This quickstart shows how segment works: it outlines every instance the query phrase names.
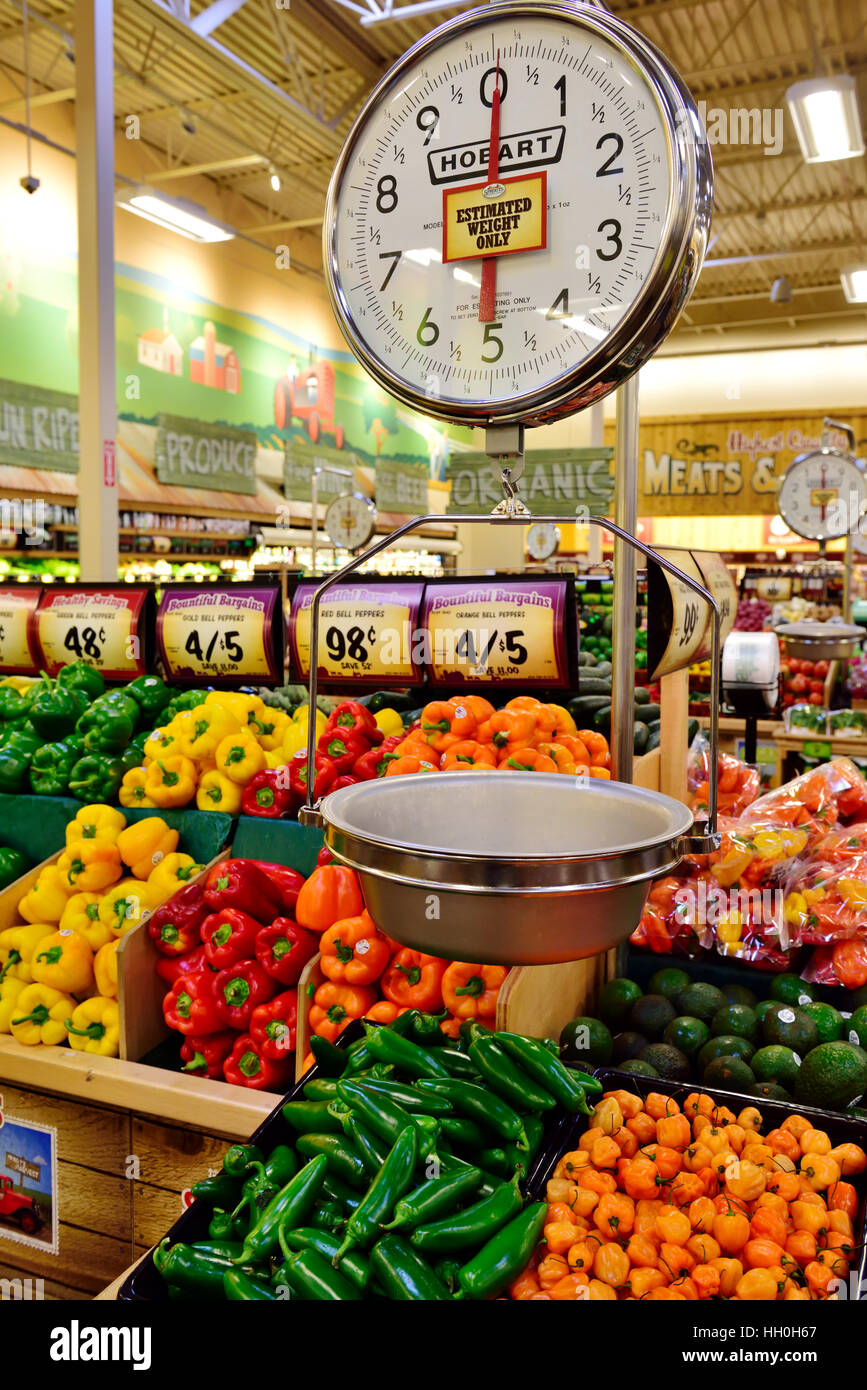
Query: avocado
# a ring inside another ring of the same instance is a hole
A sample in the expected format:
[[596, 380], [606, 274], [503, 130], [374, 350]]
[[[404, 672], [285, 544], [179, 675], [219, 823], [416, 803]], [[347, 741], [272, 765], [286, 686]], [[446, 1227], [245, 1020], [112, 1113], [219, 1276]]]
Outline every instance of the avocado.
[[629, 1019], [631, 1028], [648, 1036], [652, 1041], [660, 1039], [669, 1023], [676, 1017], [676, 1010], [670, 1000], [661, 995], [644, 995], [633, 1004]]

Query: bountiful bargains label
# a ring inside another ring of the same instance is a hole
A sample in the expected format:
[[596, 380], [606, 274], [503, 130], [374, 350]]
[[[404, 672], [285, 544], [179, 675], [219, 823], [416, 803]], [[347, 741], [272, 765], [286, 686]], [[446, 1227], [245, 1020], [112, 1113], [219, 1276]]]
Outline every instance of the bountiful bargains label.
[[[420, 684], [423, 678], [424, 635], [417, 630], [424, 587], [423, 583], [359, 584], [337, 585], [324, 595], [319, 609], [318, 679], [326, 681], [352, 680], [360, 684], [410, 686]], [[293, 671], [298, 679], [309, 679], [311, 635], [311, 607], [317, 584], [299, 584], [292, 599], [289, 622]]]
[[39, 668], [28, 643], [28, 628], [39, 602], [41, 586], [17, 586], [0, 588], [0, 671], [3, 675], [20, 674], [30, 675], [37, 674]]
[[421, 622], [426, 629], [431, 681], [441, 685], [480, 682], [566, 688], [570, 685], [565, 635], [565, 582], [561, 580], [542, 580], [529, 584], [475, 581], [428, 585]]
[[476, 184], [443, 192], [443, 262], [541, 249], [547, 245], [547, 176], [545, 171], [529, 175]]
[[157, 618], [157, 640], [168, 677], [175, 682], [194, 685], [212, 680], [222, 683], [282, 682], [282, 674], [279, 644], [275, 636], [278, 592], [276, 586], [233, 586], [224, 588], [169, 588], [164, 591]]
[[148, 592], [146, 588], [94, 588], [78, 587], [44, 591], [31, 623], [31, 630], [41, 655], [41, 668], [54, 677], [63, 665], [82, 660], [94, 666], [109, 680], [128, 680], [146, 673], [146, 659], [144, 637], [141, 629]]

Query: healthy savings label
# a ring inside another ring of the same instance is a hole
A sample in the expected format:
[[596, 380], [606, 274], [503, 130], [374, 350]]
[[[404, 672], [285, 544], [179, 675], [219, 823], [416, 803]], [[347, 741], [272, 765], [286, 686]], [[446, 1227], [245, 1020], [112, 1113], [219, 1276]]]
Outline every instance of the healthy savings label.
[[430, 677], [434, 684], [451, 686], [463, 683], [515, 684], [527, 687], [568, 688], [569, 676], [564, 626], [565, 586], [563, 580], [542, 580], [530, 583], [488, 582], [471, 581], [429, 585], [426, 592], [421, 625], [427, 630]]
[[69, 588], [45, 590], [31, 621], [31, 631], [41, 654], [41, 668], [53, 677], [63, 665], [82, 660], [94, 666], [109, 680], [132, 680], [146, 671], [143, 634], [139, 630], [148, 593], [147, 588], [108, 588], [77, 586]]
[[[384, 685], [410, 686], [422, 683], [423, 635], [418, 632], [418, 619], [424, 587], [423, 583], [350, 583], [336, 585], [324, 594], [320, 604], [317, 676], [322, 681], [346, 681], [378, 688]], [[290, 610], [289, 633], [294, 675], [301, 680], [309, 680], [311, 635], [311, 606], [317, 585], [305, 582], [296, 588]]]
[[11, 587], [0, 588], [0, 671], [4, 676], [13, 674], [36, 675], [39, 668], [28, 643], [28, 627], [31, 616], [36, 610], [41, 592], [41, 586], [16, 585]]
[[157, 640], [168, 677], [172, 682], [195, 685], [212, 681], [242, 684], [258, 682], [281, 683], [282, 673], [275, 619], [278, 593], [277, 587], [233, 585], [225, 588], [172, 588], [164, 592], [157, 618]]

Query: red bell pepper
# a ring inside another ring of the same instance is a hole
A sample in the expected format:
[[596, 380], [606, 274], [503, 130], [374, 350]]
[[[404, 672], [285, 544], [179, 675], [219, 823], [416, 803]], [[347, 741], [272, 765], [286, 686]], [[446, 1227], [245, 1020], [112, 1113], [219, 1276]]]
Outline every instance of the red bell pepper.
[[214, 1033], [202, 1035], [190, 1035], [185, 1038], [180, 1051], [181, 1060], [185, 1063], [182, 1071], [213, 1079], [223, 1079], [223, 1062], [233, 1048], [236, 1036], [233, 1030], [227, 1029]]
[[278, 1091], [284, 1090], [291, 1080], [295, 1060], [289, 1055], [281, 1061], [273, 1061], [263, 1056], [260, 1049], [249, 1034], [242, 1034], [236, 1041], [232, 1051], [223, 1063], [223, 1076], [227, 1082], [253, 1089], [272, 1089]]
[[[338, 774], [335, 766], [331, 759], [317, 751], [314, 755], [314, 782], [312, 796], [313, 801], [317, 801], [330, 790]], [[307, 753], [306, 749], [300, 749], [291, 759], [288, 765], [290, 772], [290, 789], [306, 803], [307, 797], [308, 769]]]
[[169, 1027], [188, 1035], [206, 1034], [218, 1031], [227, 1026], [218, 1009], [217, 983], [220, 977], [209, 970], [203, 970], [196, 973], [188, 973], [181, 976], [174, 984], [163, 1000], [163, 1014]]
[[268, 878], [273, 888], [278, 891], [280, 902], [280, 915], [284, 916], [293, 912], [301, 889], [305, 881], [304, 875], [284, 865], [267, 861], [256, 861]]
[[254, 776], [245, 788], [242, 796], [241, 811], [246, 815], [276, 818], [291, 814], [295, 804], [295, 798], [289, 786], [285, 785], [286, 779], [279, 776], [281, 769], [266, 769]]
[[269, 922], [281, 912], [278, 892], [255, 860], [245, 859], [231, 859], [215, 865], [209, 873], [205, 883], [204, 896], [210, 910], [219, 912], [228, 907], [236, 908], [254, 918], [261, 923]]
[[347, 733], [362, 734], [369, 743], [379, 744], [383, 739], [382, 731], [378, 727], [373, 716], [365, 706], [356, 701], [344, 701], [334, 709], [327, 720], [325, 732], [329, 734], [333, 731]]
[[355, 732], [337, 729], [327, 730], [321, 735], [317, 744], [317, 751], [332, 761], [338, 776], [348, 772], [354, 764], [372, 745], [364, 732]]
[[318, 940], [314, 934], [297, 925], [290, 917], [277, 918], [271, 925], [261, 929], [256, 937], [254, 954], [269, 976], [284, 986], [295, 985], [305, 965], [318, 950]]
[[209, 910], [200, 884], [191, 884], [177, 891], [167, 903], [157, 909], [147, 921], [147, 931], [157, 950], [164, 956], [181, 956], [195, 948], [201, 941], [200, 927]]
[[160, 957], [156, 962], [155, 968], [158, 975], [167, 985], [173, 985], [175, 981], [185, 974], [198, 972], [209, 967], [205, 952], [204, 944], [200, 944], [192, 950], [181, 956], [175, 956], [170, 958]]
[[217, 1027], [231, 1027], [242, 1031], [248, 1027], [251, 1014], [256, 1007], [272, 998], [277, 991], [276, 983], [257, 960], [242, 960], [226, 969], [220, 971], [216, 977], [215, 995], [219, 1021]]
[[224, 970], [240, 961], [250, 959], [253, 955], [257, 937], [262, 928], [262, 923], [236, 908], [227, 908], [220, 912], [211, 913], [204, 921], [201, 929], [207, 961], [219, 970]]
[[351, 774], [343, 774], [336, 779], [330, 791], [337, 791], [347, 786], [356, 785], [359, 779]]
[[357, 759], [352, 769], [352, 775], [359, 781], [371, 780], [384, 775], [388, 764], [396, 755], [394, 751], [404, 738], [403, 734], [388, 736], [380, 746], [370, 748]]
[[297, 1003], [297, 990], [291, 989], [276, 996], [266, 1003], [259, 1005], [252, 1014], [249, 1027], [249, 1032], [261, 1055], [268, 1060], [275, 1061], [285, 1059], [288, 1053], [294, 1052], [296, 1043]]
[[325, 866], [337, 863], [328, 846], [323, 846], [317, 857], [317, 866]]

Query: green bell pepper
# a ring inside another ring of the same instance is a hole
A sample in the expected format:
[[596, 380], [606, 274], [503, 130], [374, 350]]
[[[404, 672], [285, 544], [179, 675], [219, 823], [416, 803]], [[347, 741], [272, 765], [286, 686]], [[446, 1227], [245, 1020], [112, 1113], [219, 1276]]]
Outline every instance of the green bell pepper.
[[87, 707], [87, 697], [78, 690], [65, 688], [43, 676], [43, 684], [36, 694], [29, 708], [29, 720], [41, 740], [51, 742], [59, 740], [71, 733]]
[[25, 698], [20, 692], [13, 687], [0, 687], [0, 721], [18, 721], [28, 718], [30, 700]]
[[50, 744], [43, 745], [34, 752], [30, 766], [30, 786], [36, 795], [61, 796], [67, 791], [72, 768], [83, 755], [84, 747], [83, 740], [72, 735], [67, 739]]
[[192, 690], [183, 692], [174, 696], [165, 707], [160, 716], [160, 722], [162, 726], [167, 725], [176, 714], [196, 707], [205, 702], [207, 691], [202, 690]]
[[6, 888], [31, 867], [31, 861], [21, 851], [8, 847], [0, 847], [0, 890]]
[[[68, 791], [73, 797], [85, 803], [110, 801], [116, 796], [129, 765], [122, 757], [112, 757], [88, 752], [75, 763], [70, 773]], [[2, 763], [0, 763], [0, 781], [2, 781]]]
[[83, 737], [86, 752], [96, 754], [115, 753], [127, 747], [134, 735], [138, 721], [138, 707], [134, 701], [123, 695], [118, 701], [112, 693], [94, 702], [81, 716], [76, 726], [76, 733]]
[[126, 688], [126, 693], [135, 700], [141, 710], [143, 715], [151, 719], [157, 719], [171, 698], [171, 692], [159, 677], [146, 675], [138, 678], [130, 683]]
[[[14, 739], [0, 748], [0, 793], [18, 793], [25, 789], [29, 767], [34, 750], [19, 743], [14, 743]], [[13, 737], [24, 739], [24, 735]]]
[[101, 673], [87, 662], [82, 660], [77, 660], [61, 668], [57, 677], [58, 683], [65, 688], [79, 691], [87, 696], [88, 702], [100, 698], [105, 692], [105, 684]]
[[23, 716], [16, 719], [5, 721], [0, 728], [0, 746], [5, 746], [14, 735], [22, 734], [23, 733], [36, 735], [27, 717]]

